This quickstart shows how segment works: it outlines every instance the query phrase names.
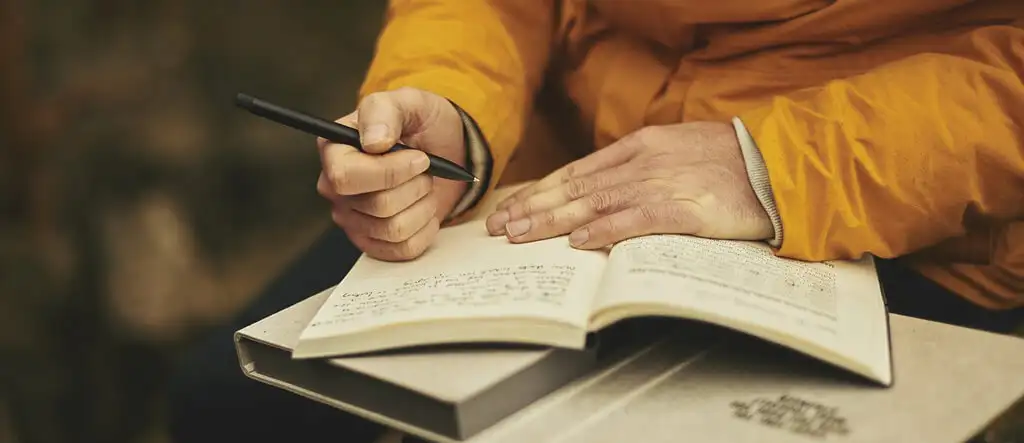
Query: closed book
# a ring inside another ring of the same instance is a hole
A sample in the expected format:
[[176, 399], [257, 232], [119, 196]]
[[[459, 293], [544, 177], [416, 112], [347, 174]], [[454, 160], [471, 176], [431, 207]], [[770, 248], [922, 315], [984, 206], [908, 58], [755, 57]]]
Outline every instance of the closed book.
[[490, 347], [486, 349], [459, 347], [412, 350], [398, 353], [329, 359], [295, 360], [290, 356], [300, 331], [327, 297], [329, 289], [238, 331], [234, 336], [240, 364], [246, 376], [375, 421], [433, 436], [459, 440], [471, 436], [586, 373], [594, 366], [596, 352], [593, 347], [584, 350], [537, 348]]

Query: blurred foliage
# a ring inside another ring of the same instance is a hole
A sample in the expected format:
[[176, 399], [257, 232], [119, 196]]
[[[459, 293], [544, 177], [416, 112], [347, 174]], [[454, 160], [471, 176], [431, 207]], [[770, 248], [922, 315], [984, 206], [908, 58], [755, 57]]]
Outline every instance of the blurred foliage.
[[176, 352], [211, 324], [230, 315], [328, 219], [314, 189], [319, 163], [312, 138], [255, 118], [232, 107], [233, 94], [244, 90], [331, 118], [349, 112], [383, 16], [383, 2], [370, 0], [281, 2], [264, 0], [235, 1], [161, 0], [134, 2], [119, 0], [5, 0], [0, 7], [0, 203], [0, 440], [24, 442], [124, 442], [158, 439], [160, 392]]

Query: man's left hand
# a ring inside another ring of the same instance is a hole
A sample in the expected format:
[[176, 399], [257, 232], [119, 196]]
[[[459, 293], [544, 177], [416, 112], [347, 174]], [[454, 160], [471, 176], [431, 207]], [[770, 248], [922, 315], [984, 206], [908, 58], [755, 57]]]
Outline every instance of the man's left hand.
[[664, 233], [687, 234], [711, 238], [746, 240], [764, 240], [773, 236], [772, 223], [750, 185], [742, 152], [733, 127], [726, 123], [694, 122], [662, 126], [645, 127], [590, 155], [567, 165], [504, 200], [485, 222], [491, 235], [505, 235], [516, 244], [568, 234], [571, 245], [583, 249], [598, 249], [635, 236]]

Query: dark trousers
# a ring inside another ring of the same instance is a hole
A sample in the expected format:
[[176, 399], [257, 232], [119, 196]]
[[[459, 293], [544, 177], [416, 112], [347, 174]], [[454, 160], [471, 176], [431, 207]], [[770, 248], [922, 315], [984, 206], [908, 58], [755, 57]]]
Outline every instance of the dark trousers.
[[[232, 340], [233, 332], [274, 313], [339, 282], [360, 255], [339, 229], [331, 229], [265, 289], [245, 311], [216, 331], [192, 350], [177, 371], [171, 386], [170, 401], [170, 428], [173, 440], [178, 443], [235, 442], [257, 443], [308, 442], [322, 441], [363, 443], [371, 441], [383, 432], [381, 427], [343, 412], [246, 378], [239, 367]], [[1009, 332], [1022, 317], [1022, 312], [994, 312], [979, 308], [892, 261], [879, 260], [878, 268], [891, 312], [995, 332]]]

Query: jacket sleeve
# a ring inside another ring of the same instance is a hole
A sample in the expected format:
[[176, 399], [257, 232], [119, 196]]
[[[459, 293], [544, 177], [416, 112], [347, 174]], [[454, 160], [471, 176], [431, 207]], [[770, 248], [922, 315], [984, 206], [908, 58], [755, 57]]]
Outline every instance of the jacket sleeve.
[[784, 229], [778, 255], [807, 260], [850, 259], [869, 253], [886, 258], [904, 255], [964, 234], [972, 219], [994, 224], [1024, 217], [1024, 30], [1007, 26], [996, 26], [977, 30], [957, 38], [944, 54], [925, 53], [894, 61], [862, 75], [834, 81], [813, 89], [775, 98], [768, 104], [738, 116], [752, 136], [765, 162], [775, 207]]
[[456, 208], [456, 212], [463, 212], [471, 206], [488, 190], [494, 187], [521, 137], [527, 117], [532, 108], [533, 96], [539, 87], [547, 64], [554, 28], [555, 0], [390, 0], [386, 22], [378, 40], [375, 55], [359, 93], [360, 98], [373, 92], [412, 87], [433, 92], [448, 99], [456, 105], [466, 125], [468, 159], [475, 169], [485, 169], [481, 183]]

